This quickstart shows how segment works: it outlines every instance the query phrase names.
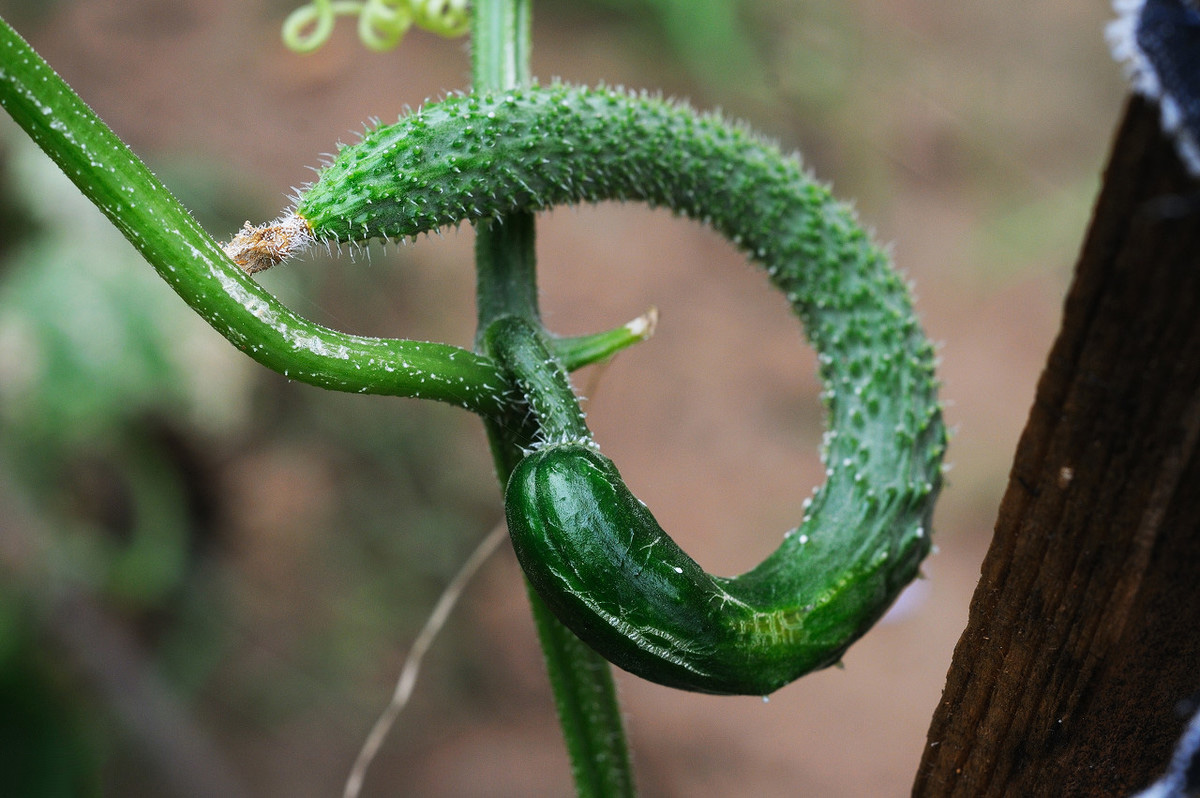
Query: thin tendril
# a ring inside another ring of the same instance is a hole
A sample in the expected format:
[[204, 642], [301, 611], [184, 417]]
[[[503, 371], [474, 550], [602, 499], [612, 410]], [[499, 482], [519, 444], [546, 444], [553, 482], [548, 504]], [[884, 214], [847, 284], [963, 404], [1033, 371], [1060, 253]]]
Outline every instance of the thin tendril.
[[367, 48], [376, 52], [383, 52], [394, 48], [413, 23], [414, 19], [413, 11], [408, 0], [367, 0], [358, 21], [358, 34], [360, 39]]
[[415, 639], [400, 673], [392, 698], [378, 719], [365, 740], [345, 784], [343, 798], [358, 798], [367, 770], [397, 718], [411, 697], [424, 655], [444, 625], [467, 584], [479, 568], [498, 547], [507, 535], [506, 525], [502, 522], [495, 526], [470, 555], [444, 590], [422, 629]]
[[415, 0], [413, 9], [416, 24], [425, 29], [446, 37], [455, 37], [466, 34], [469, 28], [470, 18], [469, 0]]
[[313, 0], [292, 12], [283, 23], [282, 36], [284, 44], [295, 52], [307, 54], [315, 51], [325, 44], [332, 34], [337, 16], [358, 16], [358, 36], [367, 48], [379, 52], [393, 49], [413, 24], [442, 36], [455, 37], [468, 32], [470, 6], [468, 0]]
[[285, 45], [296, 52], [305, 54], [313, 52], [323, 46], [332, 34], [336, 15], [352, 15], [361, 13], [363, 3], [357, 0], [314, 0], [294, 10], [284, 21], [282, 29], [282, 38]]

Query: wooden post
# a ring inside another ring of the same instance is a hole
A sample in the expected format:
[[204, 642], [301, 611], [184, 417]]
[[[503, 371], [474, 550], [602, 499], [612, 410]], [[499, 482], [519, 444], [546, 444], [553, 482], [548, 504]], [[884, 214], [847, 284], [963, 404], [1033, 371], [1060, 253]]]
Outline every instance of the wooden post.
[[1158, 127], [1158, 107], [1135, 98], [1126, 111], [1066, 303], [1063, 324], [1038, 386], [1034, 405], [1021, 439], [965, 630], [956, 648], [913, 789], [913, 796], [1124, 796], [1145, 786], [1163, 771], [1186, 719], [1180, 710], [1200, 692], [1200, 343], [1200, 181], [1188, 178]]

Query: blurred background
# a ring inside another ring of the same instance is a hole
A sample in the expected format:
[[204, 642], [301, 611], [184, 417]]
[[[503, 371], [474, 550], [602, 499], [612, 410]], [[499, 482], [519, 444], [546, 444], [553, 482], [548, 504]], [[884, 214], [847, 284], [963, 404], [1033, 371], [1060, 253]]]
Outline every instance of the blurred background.
[[[362, 740], [389, 697], [404, 654], [444, 584], [501, 516], [500, 497], [479, 421], [460, 410], [411, 400], [341, 395], [290, 382], [253, 364], [197, 319], [5, 116], [0, 122], [0, 795], [337, 796]], [[760, 699], [690, 695], [617, 674], [639, 781], [645, 796], [907, 795], [1047, 349], [1127, 89], [1103, 42], [1106, 3], [961, 0], [537, 0], [533, 68], [538, 78], [642, 88], [722, 109], [794, 150], [858, 210], [916, 285], [919, 311], [940, 348], [954, 464], [935, 521], [939, 552], [886, 620], [848, 653], [843, 664]], [[639, 206], [604, 205], [543, 214], [538, 243], [546, 321], [559, 334], [609, 329], [657, 304], [662, 316], [657, 337], [578, 377], [597, 439], [679, 543], [713, 573], [745, 571], [773, 549], [822, 475], [816, 452], [823, 428], [813, 359], [784, 303], [730, 246], [703, 228]], [[390, 54], [365, 52], [345, 19], [322, 51], [299, 57], [279, 44], [290, 0], [0, 0], [0, 10], [221, 240], [247, 220], [272, 219], [337, 141], [469, 82], [466, 43], [414, 31]], [[368, 777], [364, 796], [557, 796], [571, 794], [569, 772], [517, 565], [507, 545], [479, 573], [427, 660], [416, 694]], [[261, 275], [266, 287], [309, 318], [350, 332], [471, 344], [473, 332], [472, 232], [464, 229], [352, 258], [313, 257]]]

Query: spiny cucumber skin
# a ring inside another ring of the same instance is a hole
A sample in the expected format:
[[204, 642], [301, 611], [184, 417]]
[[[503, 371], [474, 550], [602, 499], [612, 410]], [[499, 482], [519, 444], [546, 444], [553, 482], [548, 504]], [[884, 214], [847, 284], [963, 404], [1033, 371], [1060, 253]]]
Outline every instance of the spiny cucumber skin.
[[[804, 173], [800, 163], [742, 130], [678, 105], [616, 91], [554, 86], [483, 96], [456, 96], [367, 134], [360, 143], [343, 149], [296, 205], [318, 238], [348, 241], [411, 236], [457, 222], [578, 202], [637, 199], [709, 223], [763, 266], [798, 314], [818, 355], [829, 427], [823, 453], [828, 482], [813, 496], [803, 521], [760, 566], [734, 579], [711, 578], [676, 547], [644, 563], [629, 554], [616, 563], [662, 579], [641, 579], [645, 612], [606, 612], [605, 604], [623, 567], [578, 558], [546, 541], [563, 539], [590, 517], [594, 531], [658, 539], [658, 525], [631, 510], [620, 524], [602, 522], [603, 505], [584, 512], [562, 491], [573, 466], [602, 477], [584, 497], [602, 494], [598, 483], [620, 479], [580, 449], [549, 446], [522, 461], [509, 486], [509, 519], [559, 576], [533, 582], [567, 625], [621, 666], [656, 681], [705, 692], [765, 694], [807, 671], [830, 664], [889, 606], [929, 551], [930, 515], [940, 486], [945, 437], [934, 375], [934, 355], [913, 311], [906, 286], [857, 223], [852, 212]], [[669, 611], [684, 594], [730, 608], [738, 602], [752, 608], [748, 614], [717, 609], [696, 617]], [[564, 599], [570, 592], [598, 597], [589, 605]], [[624, 508], [641, 503], [615, 494], [609, 499]], [[607, 543], [594, 541], [583, 547], [593, 554]]]

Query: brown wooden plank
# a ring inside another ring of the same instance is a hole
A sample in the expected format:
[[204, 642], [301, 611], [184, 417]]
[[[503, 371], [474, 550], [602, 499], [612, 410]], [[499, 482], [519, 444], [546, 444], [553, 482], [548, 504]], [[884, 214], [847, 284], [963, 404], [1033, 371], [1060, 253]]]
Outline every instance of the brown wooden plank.
[[1033, 408], [1020, 442], [965, 630], [956, 648], [941, 702], [934, 715], [912, 794], [919, 796], [1124, 795], [1147, 784], [1163, 769], [1184, 722], [1178, 704], [1200, 691], [1200, 273], [1200, 182], [1189, 179], [1159, 131], [1157, 107], [1136, 99], [1127, 108], [1066, 304], [1063, 324], [1039, 384]]

